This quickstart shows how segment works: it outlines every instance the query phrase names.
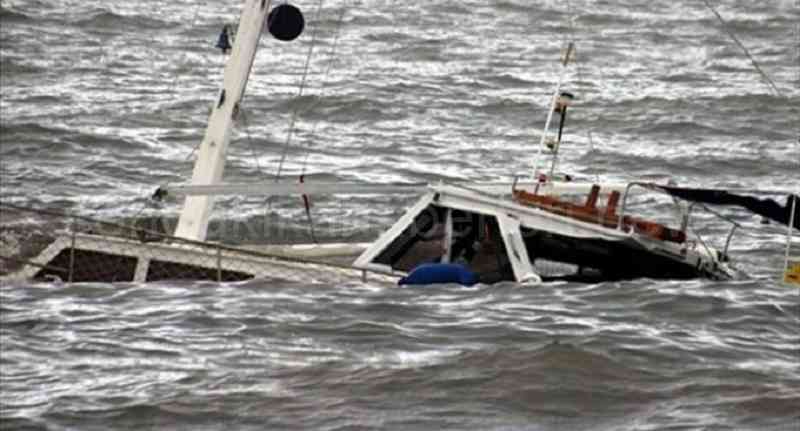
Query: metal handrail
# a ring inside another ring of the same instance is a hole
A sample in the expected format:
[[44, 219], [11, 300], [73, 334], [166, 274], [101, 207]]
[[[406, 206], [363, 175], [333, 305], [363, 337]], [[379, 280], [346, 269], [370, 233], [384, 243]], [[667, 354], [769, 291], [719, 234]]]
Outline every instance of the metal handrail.
[[636, 182], [628, 183], [625, 189], [625, 193], [623, 194], [620, 214], [618, 218], [617, 223], [616, 229], [621, 231], [626, 232], [624, 228], [624, 219], [627, 207], [627, 200], [630, 190], [635, 186], [640, 186], [644, 188], [651, 188], [652, 183]]
[[[655, 191], [659, 190], [656, 184], [641, 182], [632, 182], [627, 184], [622, 200], [621, 209], [616, 228], [619, 230], [624, 231], [624, 224], [623, 222], [627, 207], [627, 200], [630, 190], [635, 186], [639, 186], [643, 188]], [[704, 210], [719, 218], [732, 224], [733, 228], [729, 234], [726, 242], [725, 253], [727, 253], [728, 246], [734, 231], [741, 226], [738, 222], [709, 208], [703, 204], [699, 204]], [[691, 202], [685, 214], [686, 220], [685, 224], [682, 222], [681, 231], [685, 233], [688, 229], [692, 211], [698, 203], [696, 202]]]

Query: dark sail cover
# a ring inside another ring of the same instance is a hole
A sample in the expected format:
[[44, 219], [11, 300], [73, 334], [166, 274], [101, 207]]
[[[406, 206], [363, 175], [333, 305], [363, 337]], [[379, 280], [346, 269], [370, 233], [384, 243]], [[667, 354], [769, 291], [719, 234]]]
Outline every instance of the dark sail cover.
[[788, 225], [793, 203], [797, 201], [792, 226], [800, 230], [800, 195], [790, 194], [787, 198], [786, 205], [782, 206], [773, 199], [762, 199], [750, 196], [734, 194], [724, 190], [683, 188], [658, 185], [657, 187], [675, 197], [690, 201], [718, 205], [733, 205], [743, 207], [754, 213], [786, 225]]

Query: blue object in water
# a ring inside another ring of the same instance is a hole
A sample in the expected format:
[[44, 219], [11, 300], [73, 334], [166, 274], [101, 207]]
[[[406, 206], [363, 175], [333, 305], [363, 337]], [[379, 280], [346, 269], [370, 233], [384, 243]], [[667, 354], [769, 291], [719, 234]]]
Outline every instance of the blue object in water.
[[467, 286], [472, 286], [478, 282], [478, 278], [476, 274], [463, 265], [459, 264], [441, 263], [429, 263], [419, 265], [410, 272], [408, 276], [400, 279], [398, 285], [421, 285], [432, 284], [455, 283]]

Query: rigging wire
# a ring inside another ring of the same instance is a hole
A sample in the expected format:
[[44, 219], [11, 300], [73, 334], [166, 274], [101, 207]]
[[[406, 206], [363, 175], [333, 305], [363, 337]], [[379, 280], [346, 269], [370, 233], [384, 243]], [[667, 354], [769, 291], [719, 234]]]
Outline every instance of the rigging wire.
[[[340, 12], [336, 28], [334, 33], [334, 37], [330, 51], [328, 64], [323, 75], [321, 87], [316, 101], [307, 108], [306, 112], [310, 111], [320, 104], [323, 96], [327, 90], [328, 78], [334, 62], [336, 50], [338, 45], [341, 27], [347, 8], [347, 3], [346, 1]], [[308, 161], [313, 145], [313, 141], [309, 141], [308, 145], [307, 145], [302, 167], [301, 175], [305, 175]], [[311, 136], [314, 136], [315, 133], [320, 120], [317, 118], [312, 127]]]
[[[730, 28], [730, 27], [713, 5], [707, 0], [702, 0], [704, 4], [715, 16], [720, 23], [722, 28], [727, 34], [737, 45], [743, 52], [762, 79], [769, 87], [772, 91], [775, 97], [789, 99], [787, 95], [782, 94], [775, 83], [759, 65], [758, 63], [741, 41], [736, 36]], [[795, 115], [798, 113], [798, 109], [792, 103], [787, 104], [789, 108]], [[800, 147], [800, 128], [797, 131], [797, 146]], [[800, 54], [800, 48], [798, 48], [798, 54]]]
[[251, 152], [253, 159], [255, 163], [257, 172], [262, 175], [265, 179], [269, 179], [267, 173], [262, 168], [260, 164], [260, 158], [255, 150], [254, 141], [250, 132], [249, 126], [249, 122], [247, 118], [246, 111], [240, 104], [239, 110], [239, 114], [242, 118], [243, 128], [247, 138], [248, 146]]
[[[298, 115], [300, 110], [299, 107], [294, 109], [291, 118], [289, 128], [284, 146], [275, 177], [275, 182], [279, 182], [282, 173], [283, 165], [288, 154], [289, 149], [294, 132]], [[305, 62], [302, 76], [298, 91], [297, 100], [299, 101], [303, 95], [309, 71], [311, 59], [316, 43], [317, 36], [319, 29], [317, 26], [314, 30]], [[319, 0], [315, 19], [318, 23], [319, 21], [324, 0]]]
[[[249, 148], [256, 166], [256, 171], [266, 179], [268, 179], [268, 173], [260, 166], [260, 158], [255, 150], [254, 141], [250, 129], [249, 122], [247, 118], [247, 110], [244, 104], [244, 100], [246, 96], [246, 92], [243, 92], [240, 98], [237, 106], [236, 117], [241, 116], [244, 130]], [[261, 32], [263, 33], [265, 29], [268, 29], [272, 23], [271, 18], [269, 18], [263, 22]], [[248, 70], [248, 81], [254, 65], [254, 58], [250, 63]], [[271, 210], [271, 201], [269, 197], [267, 199], [267, 211]], [[285, 0], [281, 4], [287, 3]]]
[[[274, 180], [277, 183], [280, 179], [284, 163], [287, 157], [299, 112], [299, 106], [293, 110], [283, 150], [279, 161]], [[310, 62], [314, 49], [319, 28], [315, 27], [313, 32], [306, 59], [304, 64], [303, 73], [296, 98], [299, 102], [303, 94], [310, 66]], [[272, 210], [272, 196], [268, 196], [266, 200], [267, 205], [265, 209], [265, 218]], [[324, 0], [319, 0], [316, 12], [315, 21], [319, 21]], [[307, 213], [310, 221], [310, 212]], [[313, 227], [312, 229], [312, 240], [313, 238]]]
[[[203, 142], [202, 139], [196, 142], [192, 148], [192, 149], [183, 161], [184, 164], [189, 162], [195, 154], [200, 147]], [[189, 26], [189, 30], [195, 29], [194, 28], [197, 23], [197, 18], [200, 14], [200, 6], [206, 4], [204, 2], [198, 3], [194, 10], [194, 17], [192, 17], [192, 22]], [[177, 72], [172, 80], [172, 84], [170, 84], [169, 91], [171, 94], [175, 92], [175, 86], [178, 82], [178, 78], [180, 80], [181, 74]], [[182, 60], [186, 61], [186, 54], [184, 53]], [[186, 63], [185, 62], [180, 65], [185, 67]], [[177, 95], [173, 95], [174, 98], [177, 99]]]
[[[304, 112], [309, 112], [319, 105], [326, 90], [327, 81], [334, 62], [336, 49], [338, 44], [341, 27], [345, 13], [347, 9], [347, 4], [345, 3], [340, 12], [336, 28], [334, 34], [334, 39], [330, 51], [328, 64], [323, 75], [322, 82], [319, 93], [315, 102], [309, 105]], [[309, 224], [310, 234], [313, 241], [317, 244], [313, 219], [311, 214], [309, 197], [305, 194], [302, 196], [306, 214]], [[311, 150], [313, 146], [313, 141], [309, 141], [306, 147], [305, 155], [302, 164], [300, 177], [300, 182], [304, 182], [306, 172]], [[320, 120], [318, 118], [312, 126], [311, 134], [312, 138], [315, 134]]]
[[[338, 43], [340, 31], [346, 9], [344, 6], [340, 13], [330, 53], [330, 59], [327, 67], [323, 75], [323, 82], [316, 100], [304, 108], [298, 107], [293, 111], [287, 136], [275, 176], [275, 182], [279, 182], [283, 168], [291, 143], [291, 139], [295, 131], [297, 119], [299, 115], [310, 111], [320, 103], [321, 97], [324, 93], [328, 77], [332, 68], [333, 61]], [[317, 37], [319, 32], [318, 28], [315, 28], [304, 65], [303, 73], [298, 92], [297, 99], [301, 98], [306, 87], [306, 83], [309, 72], [312, 55], [317, 42]], [[310, 201], [307, 195], [302, 196], [309, 227], [309, 231], [311, 238], [314, 243], [318, 242], [316, 237], [313, 218], [310, 209]], [[310, 150], [313, 144], [309, 143], [306, 148], [306, 153], [302, 165], [302, 169], [300, 177], [300, 182], [304, 182], [308, 159], [310, 154]], [[324, 1], [320, 0], [316, 12], [316, 20], [319, 21]], [[319, 120], [316, 120], [312, 128], [312, 137], [316, 130]], [[271, 205], [272, 201], [268, 198], [268, 211], [271, 210]]]
[[[192, 30], [196, 25], [199, 14], [200, 6], [206, 2], [203, 2], [196, 5], [194, 13], [189, 29]], [[169, 88], [168, 94], [172, 94], [175, 100], [178, 96], [173, 94], [176, 86], [177, 82], [181, 75], [180, 73], [176, 73]], [[197, 151], [202, 142], [202, 139], [195, 144], [190, 152], [185, 159], [183, 163], [188, 163]], [[181, 66], [185, 66], [186, 54], [184, 53]]]
[[[191, 31], [195, 27], [199, 14], [199, 10], [202, 3], [198, 3], [195, 9], [194, 14], [189, 28]], [[171, 84], [169, 89], [169, 93], [173, 93], [178, 80], [182, 76], [178, 73], [176, 73]], [[182, 59], [185, 61], [186, 57], [185, 52]], [[185, 67], [185, 62], [180, 65]]]
[[723, 29], [728, 35], [739, 47], [744, 53], [750, 61], [754, 68], [765, 82], [771, 89], [776, 97], [781, 95], [780, 91], [770, 77], [764, 72], [755, 59], [741, 41], [737, 37], [730, 28], [728, 24], [719, 13], [714, 6], [710, 4], [709, 0], [702, 0], [704, 4], [716, 17], [720, 23]]
[[[600, 183], [599, 171], [591, 159], [593, 156], [595, 147], [594, 146], [593, 136], [591, 128], [587, 128], [587, 138], [589, 143], [590, 165], [594, 171], [595, 182]], [[577, 31], [575, 22], [577, 21], [577, 16], [570, 0], [566, 0], [568, 13], [570, 14], [569, 25], [573, 41], [577, 40]], [[583, 83], [587, 81], [584, 80], [583, 68], [581, 66], [581, 62], [578, 58], [578, 50], [576, 47], [573, 54], [579, 82]], [[584, 102], [589, 99], [584, 98]]]

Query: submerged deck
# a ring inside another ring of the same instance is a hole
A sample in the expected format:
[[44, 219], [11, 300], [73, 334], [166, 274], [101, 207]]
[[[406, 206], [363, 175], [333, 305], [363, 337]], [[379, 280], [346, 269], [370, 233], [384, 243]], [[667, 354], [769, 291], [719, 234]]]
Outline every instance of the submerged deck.
[[[345, 282], [366, 278], [366, 272], [352, 269], [347, 262], [356, 257], [346, 246], [337, 253], [335, 248], [329, 247], [322, 251], [306, 247], [293, 249], [287, 246], [279, 251], [273, 246], [261, 251], [233, 248], [211, 243], [202, 244], [174, 242], [143, 242], [125, 238], [65, 232], [61, 235], [17, 274], [19, 278], [38, 280], [59, 280], [73, 282], [152, 282], [168, 280], [205, 280], [223, 282], [248, 280], [253, 278], [285, 280], [295, 282], [312, 282], [319, 279], [328, 282]], [[314, 259], [307, 253], [317, 254]]]
[[306, 282], [345, 283], [367, 279], [393, 284], [420, 265], [428, 263], [460, 263], [476, 274], [480, 282], [489, 284], [499, 282], [537, 283], [552, 280], [601, 282], [645, 277], [679, 279], [698, 278], [730, 279], [733, 275], [722, 253], [694, 240], [688, 241], [684, 232], [650, 221], [616, 213], [620, 193], [612, 191], [604, 208], [597, 206], [599, 187], [593, 187], [585, 204], [575, 204], [554, 197], [516, 190], [510, 199], [457, 186], [434, 185], [390, 228], [372, 243], [232, 246], [214, 242], [186, 240], [157, 232], [60, 213], [16, 208], [30, 215], [60, 217], [54, 240], [20, 258], [21, 264], [4, 279], [60, 280], [68, 282], [156, 282], [166, 280], [204, 280], [226, 282], [259, 278]]
[[[56, 212], [14, 207], [13, 211], [19, 216], [43, 216], [60, 228], [46, 240], [43, 235], [37, 234], [37, 244], [30, 244], [30, 238], [22, 238], [16, 248], [5, 245], [2, 255], [4, 274], [1, 279], [5, 281], [19, 280], [79, 282], [154, 282], [166, 280], [203, 280], [225, 282], [246, 280], [255, 278], [305, 282], [345, 283], [367, 279], [394, 283], [397, 278], [352, 268], [351, 263], [366, 246], [365, 244], [321, 244], [251, 245], [238, 247], [212, 242], [191, 241], [151, 231]], [[4, 238], [10, 236], [5, 228]]]

